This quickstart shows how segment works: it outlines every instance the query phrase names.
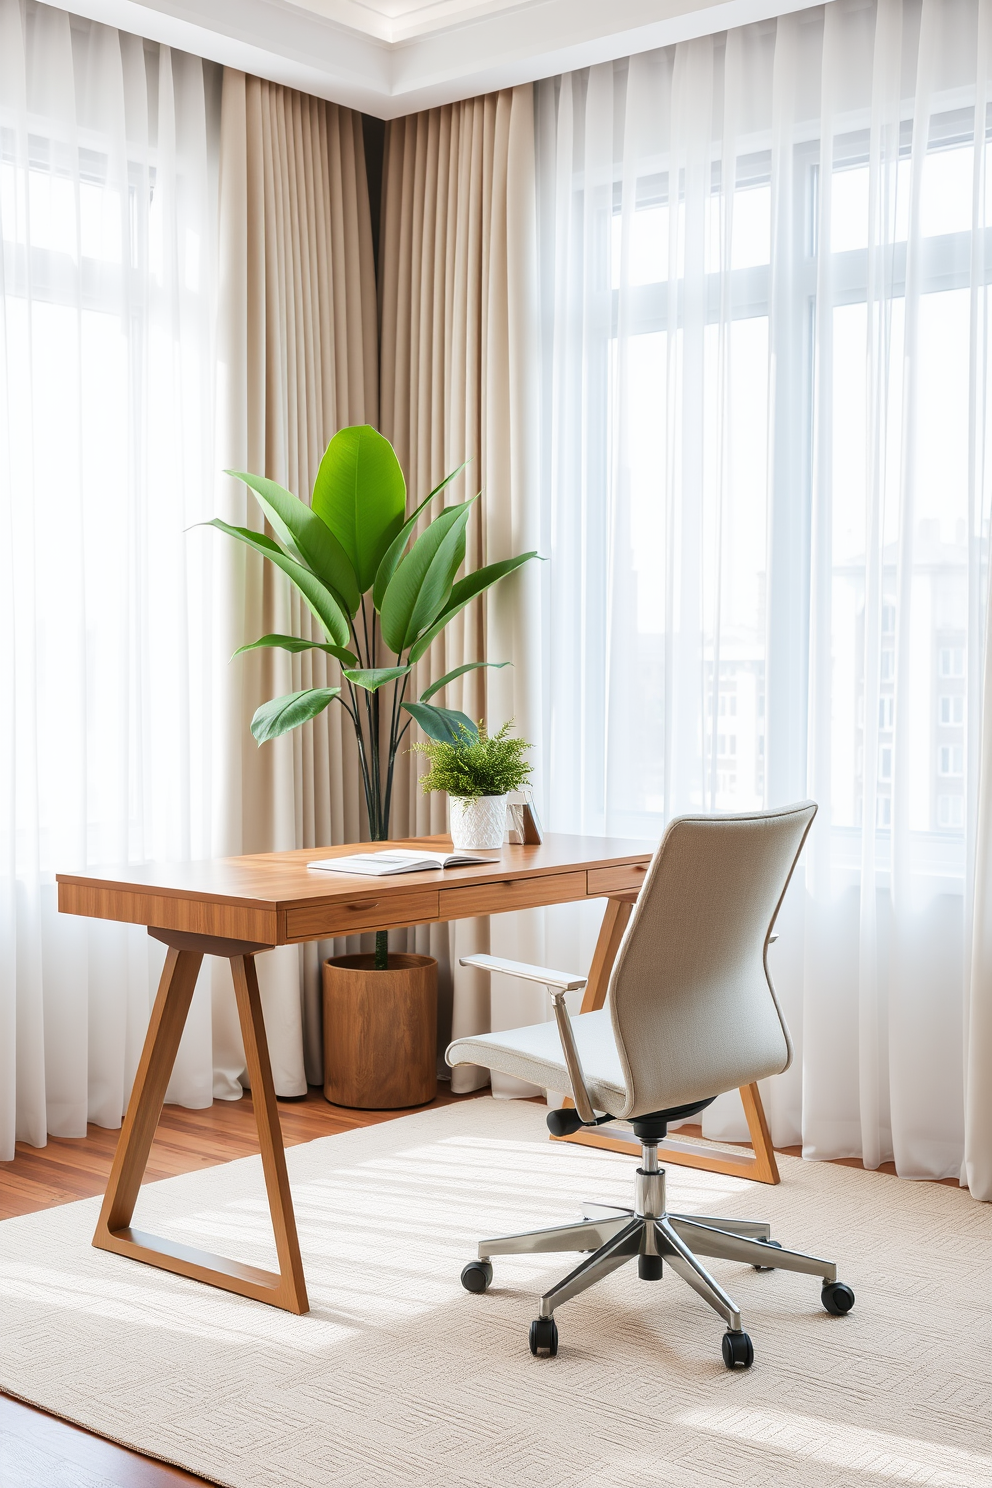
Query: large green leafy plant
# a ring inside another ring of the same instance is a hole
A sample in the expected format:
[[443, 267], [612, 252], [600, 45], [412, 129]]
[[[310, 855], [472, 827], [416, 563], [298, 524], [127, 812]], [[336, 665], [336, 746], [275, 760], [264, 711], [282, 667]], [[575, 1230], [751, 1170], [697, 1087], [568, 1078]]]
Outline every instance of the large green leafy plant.
[[466, 466], [454, 470], [408, 516], [404, 475], [390, 443], [368, 424], [341, 429], [330, 442], [320, 465], [309, 505], [272, 480], [240, 472], [229, 472], [251, 488], [275, 537], [215, 519], [209, 524], [242, 542], [282, 570], [298, 590], [323, 631], [323, 641], [271, 633], [235, 653], [273, 647], [295, 653], [318, 648], [340, 661], [343, 686], [310, 688], [272, 699], [257, 709], [250, 727], [259, 745], [313, 719], [334, 701], [345, 707], [355, 731], [371, 839], [387, 839], [396, 755], [414, 718], [430, 739], [459, 742], [479, 735], [468, 716], [430, 701], [452, 680], [475, 668], [508, 664], [477, 660], [455, 668], [426, 688], [416, 701], [406, 699], [412, 669], [452, 618], [481, 593], [536, 555], [534, 551], [487, 565], [458, 579], [466, 549], [466, 528], [475, 498], [444, 507], [419, 536], [414, 536], [419, 516]]

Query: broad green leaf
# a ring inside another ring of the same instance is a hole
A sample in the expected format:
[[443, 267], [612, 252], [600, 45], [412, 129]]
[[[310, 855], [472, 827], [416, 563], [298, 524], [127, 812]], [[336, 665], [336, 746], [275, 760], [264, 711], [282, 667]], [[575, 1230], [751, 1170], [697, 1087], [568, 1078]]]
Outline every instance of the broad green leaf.
[[453, 586], [458, 571], [464, 561], [466, 552], [466, 533], [464, 527], [460, 533], [459, 539], [452, 551], [449, 566], [447, 588], [449, 592]]
[[275, 698], [257, 709], [251, 723], [251, 731], [259, 745], [285, 733], [312, 719], [325, 709], [332, 700], [340, 694], [341, 688], [313, 688]]
[[381, 610], [384, 593], [401, 557], [419, 516], [426, 506], [452, 481], [465, 469], [468, 462], [463, 462], [438, 485], [413, 512], [387, 550], [377, 570], [373, 591], [373, 603], [376, 610]]
[[253, 492], [280, 540], [293, 556], [298, 557], [335, 596], [351, 617], [357, 612], [361, 599], [354, 569], [340, 542], [320, 518], [305, 503], [274, 481], [242, 472], [225, 472], [248, 485]]
[[346, 648], [324, 643], [315, 642], [278, 634], [265, 635], [255, 642], [238, 648], [232, 657], [261, 648], [279, 648], [296, 654], [311, 649], [319, 649], [337, 658], [343, 665], [352, 667], [357, 665], [358, 658]]
[[420, 702], [425, 703], [431, 697], [459, 676], [469, 671], [481, 668], [500, 668], [513, 664], [508, 662], [497, 663], [485, 662], [472, 662], [457, 667], [432, 684], [421, 694]]
[[312, 509], [336, 537], [350, 561], [362, 594], [372, 586], [381, 560], [403, 524], [406, 502], [406, 489], [403, 474], [390, 443], [370, 425], [357, 425], [340, 430], [332, 439], [321, 462], [313, 490]]
[[411, 669], [408, 665], [391, 668], [347, 670], [342, 673], [353, 684], [371, 692], [388, 683], [408, 674]]
[[389, 546], [379, 565], [373, 587], [373, 604], [376, 610], [381, 610], [384, 594], [399, 562], [410, 536], [421, 513], [433, 497], [429, 496], [416, 509]]
[[430, 626], [414, 643], [410, 651], [409, 660], [412, 665], [423, 656], [435, 638], [455, 614], [486, 589], [529, 560], [538, 556], [535, 550], [522, 555], [485, 566], [454, 584], [445, 607]]
[[478, 726], [464, 713], [421, 702], [404, 702], [401, 706], [414, 717], [424, 733], [432, 739], [442, 742], [459, 744], [478, 742]]
[[428, 526], [399, 564], [384, 594], [380, 618], [383, 637], [392, 650], [399, 654], [430, 624], [446, 604], [452, 591], [452, 563], [470, 513], [473, 500], [449, 507]]
[[330, 641], [344, 648], [350, 636], [350, 629], [348, 619], [337, 600], [323, 584], [302, 564], [284, 552], [271, 538], [248, 529], [233, 526], [216, 518], [202, 525], [209, 525], [241, 541], [276, 564], [293, 582], [322, 626]]

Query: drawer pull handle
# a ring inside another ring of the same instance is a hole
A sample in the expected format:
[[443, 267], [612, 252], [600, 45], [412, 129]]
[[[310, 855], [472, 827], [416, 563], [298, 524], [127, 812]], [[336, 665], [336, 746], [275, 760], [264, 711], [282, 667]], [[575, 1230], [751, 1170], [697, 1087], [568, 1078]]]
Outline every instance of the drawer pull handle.
[[346, 909], [354, 911], [370, 910], [378, 907], [379, 901], [362, 901], [347, 904]]
[[639, 864], [635, 865], [632, 865], [635, 872], [643, 873], [647, 871], [648, 864]]

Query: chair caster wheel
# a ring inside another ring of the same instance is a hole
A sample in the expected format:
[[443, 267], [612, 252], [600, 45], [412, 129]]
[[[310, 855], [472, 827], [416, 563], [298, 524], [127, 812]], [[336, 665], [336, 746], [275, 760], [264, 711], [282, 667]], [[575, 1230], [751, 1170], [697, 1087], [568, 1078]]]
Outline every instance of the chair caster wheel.
[[824, 1283], [821, 1292], [821, 1300], [824, 1307], [831, 1315], [840, 1316], [846, 1314], [853, 1308], [855, 1301], [855, 1295], [852, 1289], [841, 1281]]
[[742, 1368], [746, 1369], [751, 1367], [754, 1358], [752, 1342], [748, 1334], [742, 1331], [728, 1331], [724, 1335], [722, 1341], [722, 1348], [724, 1363], [728, 1369]]
[[[775, 1267], [769, 1265], [767, 1266], [756, 1266], [752, 1268], [759, 1272], [769, 1272], [775, 1270]], [[762, 1243], [778, 1249], [782, 1248], [781, 1243], [775, 1240], [769, 1239]]]
[[536, 1356], [545, 1355], [549, 1357], [556, 1356], [558, 1349], [558, 1332], [556, 1324], [553, 1318], [538, 1318], [531, 1323], [529, 1333], [529, 1344], [532, 1355]]
[[480, 1294], [485, 1292], [493, 1280], [493, 1266], [488, 1260], [477, 1260], [466, 1265], [461, 1272], [461, 1282], [464, 1288], [470, 1292]]

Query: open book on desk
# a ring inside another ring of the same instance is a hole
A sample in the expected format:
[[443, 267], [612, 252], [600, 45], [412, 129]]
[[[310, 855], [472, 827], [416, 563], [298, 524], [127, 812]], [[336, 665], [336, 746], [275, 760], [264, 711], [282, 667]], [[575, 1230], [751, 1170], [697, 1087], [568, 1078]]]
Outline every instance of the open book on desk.
[[460, 852], [445, 853], [416, 850], [391, 849], [376, 852], [351, 855], [314, 861], [307, 864], [308, 868], [353, 875], [382, 876], [410, 872], [417, 872], [498, 861], [498, 857]]

